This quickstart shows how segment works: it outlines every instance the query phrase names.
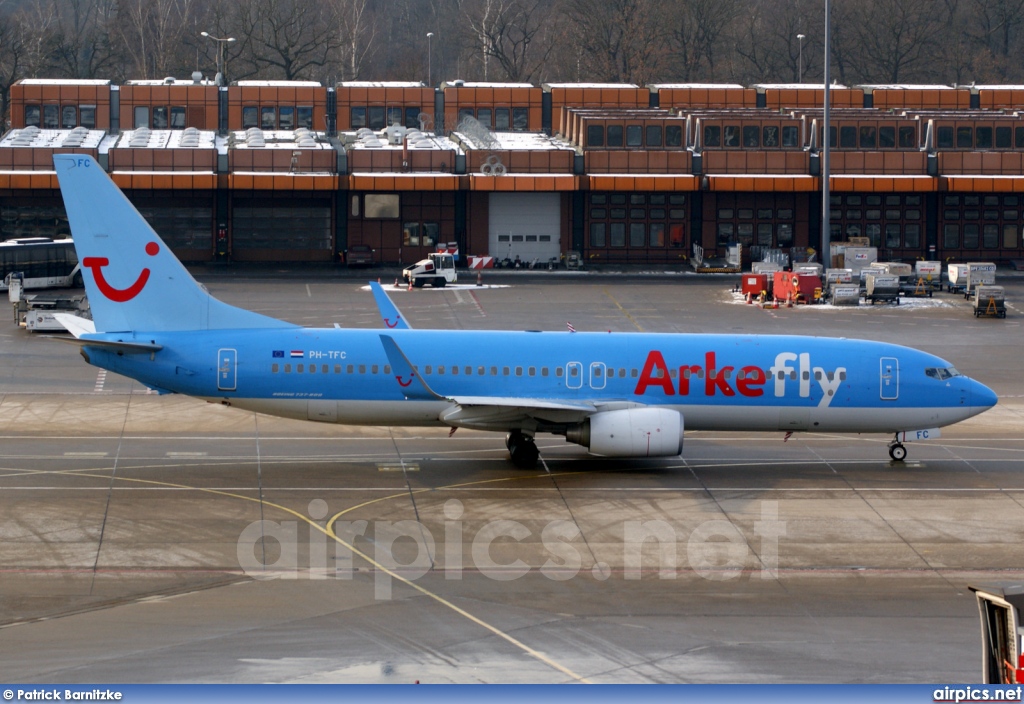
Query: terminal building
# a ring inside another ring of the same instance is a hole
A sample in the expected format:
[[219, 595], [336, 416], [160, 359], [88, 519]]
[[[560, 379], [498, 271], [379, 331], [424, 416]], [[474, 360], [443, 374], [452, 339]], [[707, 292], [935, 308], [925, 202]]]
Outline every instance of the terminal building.
[[[683, 265], [696, 247], [720, 255], [739, 242], [749, 258], [766, 249], [816, 248], [821, 240], [823, 86], [818, 85], [600, 84], [521, 84], [446, 82], [435, 88], [416, 82], [344, 82], [328, 88], [312, 82], [242, 81], [223, 87], [199, 79], [130, 81], [25, 79], [11, 86], [11, 128], [0, 140], [0, 239], [65, 236], [69, 232], [51, 159], [54, 153], [87, 153], [95, 157], [178, 256], [186, 261], [344, 262], [349, 246], [368, 245], [377, 263], [408, 263], [452, 242], [463, 255], [545, 261], [577, 251], [587, 263]], [[865, 236], [886, 260], [1024, 260], [1024, 86], [877, 86], [833, 87], [831, 94], [830, 230], [832, 241]]]

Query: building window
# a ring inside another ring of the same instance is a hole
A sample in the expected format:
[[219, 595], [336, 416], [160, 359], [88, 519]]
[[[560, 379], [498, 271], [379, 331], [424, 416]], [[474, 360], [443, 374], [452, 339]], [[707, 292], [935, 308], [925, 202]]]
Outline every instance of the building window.
[[959, 225], [955, 224], [945, 224], [943, 231], [943, 247], [947, 249], [952, 249], [959, 248]]
[[641, 125], [626, 125], [626, 147], [637, 147], [642, 146], [642, 141], [643, 137]]
[[295, 128], [295, 111], [294, 107], [288, 106], [283, 106], [279, 108], [280, 112], [280, 130], [293, 131]]
[[509, 108], [496, 108], [494, 113], [495, 127], [495, 131], [509, 131], [511, 127], [510, 114]]
[[900, 126], [898, 130], [899, 138], [899, 147], [910, 149], [917, 148], [916, 129], [914, 126]]
[[782, 126], [782, 147], [799, 147], [799, 129], [795, 126]]
[[602, 222], [592, 222], [590, 225], [590, 246], [596, 248], [602, 248], [606, 246], [606, 223]]
[[398, 194], [366, 194], [364, 197], [365, 213], [364, 217], [367, 219], [398, 219], [400, 211], [400, 198]]
[[750, 125], [742, 127], [743, 141], [743, 146], [746, 148], [758, 148], [760, 145], [760, 128], [756, 125]]
[[721, 146], [721, 130], [720, 126], [712, 125], [704, 127], [704, 147], [717, 147]]
[[667, 125], [665, 128], [665, 147], [678, 147], [682, 146], [682, 127], [678, 125]]
[[623, 129], [623, 125], [608, 125], [607, 130], [607, 147], [622, 147], [624, 144]]
[[168, 109], [164, 106], [157, 106], [153, 108], [153, 123], [152, 125], [154, 129], [168, 129]]
[[649, 243], [650, 247], [655, 247], [660, 248], [665, 246], [665, 223], [650, 223], [649, 230], [650, 238]]
[[76, 106], [69, 106], [63, 106], [61, 113], [61, 127], [64, 129], [72, 129], [78, 126], [77, 111], [78, 113]]
[[355, 130], [360, 129], [367, 126], [367, 112], [365, 107], [352, 107], [350, 110], [350, 124], [352, 129]]
[[170, 129], [185, 129], [186, 125], [186, 110], [184, 106], [172, 106], [170, 109]]
[[25, 105], [25, 122], [26, 126], [40, 126], [41, 120], [41, 109], [39, 105]]
[[260, 111], [260, 129], [268, 131], [272, 131], [277, 129], [276, 107], [270, 106], [263, 106]]
[[386, 120], [388, 126], [395, 125], [401, 125], [403, 121], [402, 108], [400, 107], [387, 107], [387, 116]]
[[421, 127], [419, 116], [421, 112], [419, 107], [405, 107], [405, 126], [408, 128], [413, 128], [420, 129]]
[[615, 247], [624, 247], [626, 243], [625, 240], [625, 223], [611, 223], [610, 228], [610, 246]]
[[604, 127], [601, 125], [589, 125], [587, 129], [587, 147], [599, 147], [604, 146]]
[[150, 113], [148, 106], [136, 106], [133, 111], [134, 119], [133, 127], [136, 129], [141, 128], [148, 128], [150, 125], [150, 121], [149, 117]]
[[368, 109], [368, 125], [370, 129], [375, 131], [384, 129], [386, 126], [385, 122], [386, 114], [384, 106], [370, 106]]
[[258, 115], [259, 115], [257, 106], [243, 106], [242, 111], [242, 128], [247, 129], [259, 126]]
[[648, 125], [646, 128], [646, 147], [662, 147], [662, 129], [660, 125]]
[[528, 128], [528, 108], [522, 107], [515, 107], [512, 109], [513, 131], [526, 131]]
[[80, 115], [80, 125], [92, 130], [96, 127], [96, 105], [83, 105], [79, 107]]

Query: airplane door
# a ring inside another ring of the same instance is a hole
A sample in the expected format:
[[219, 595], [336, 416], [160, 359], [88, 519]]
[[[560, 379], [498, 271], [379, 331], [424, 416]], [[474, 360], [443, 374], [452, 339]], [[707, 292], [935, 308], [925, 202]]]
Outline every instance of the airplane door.
[[232, 391], [236, 390], [237, 382], [237, 352], [233, 349], [219, 349], [218, 354], [217, 387], [221, 391]]
[[898, 388], [899, 378], [898, 359], [891, 357], [884, 357], [880, 359], [880, 396], [881, 400], [896, 400], [898, 397]]
[[579, 362], [569, 362], [566, 366], [566, 380], [565, 378], [566, 387], [570, 389], [577, 389], [581, 388], [583, 382], [582, 371], [582, 364]]
[[606, 384], [606, 376], [607, 372], [605, 363], [595, 362], [590, 364], [590, 378], [589, 382], [591, 388], [597, 390], [604, 389]]

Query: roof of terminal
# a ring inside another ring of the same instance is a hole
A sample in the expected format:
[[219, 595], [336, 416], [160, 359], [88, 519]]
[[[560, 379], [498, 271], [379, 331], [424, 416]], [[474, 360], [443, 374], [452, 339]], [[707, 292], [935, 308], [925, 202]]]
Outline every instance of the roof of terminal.
[[451, 136], [466, 149], [487, 150], [505, 150], [509, 151], [524, 150], [534, 151], [555, 150], [565, 150], [574, 151], [574, 147], [562, 141], [556, 140], [543, 133], [531, 132], [489, 132], [490, 137], [494, 140], [491, 144], [482, 144], [476, 136], [460, 132], [456, 132]]
[[212, 131], [201, 131], [194, 128], [188, 128], [184, 130], [153, 130], [146, 128], [140, 128], [133, 130], [126, 131], [119, 134], [111, 148], [158, 149], [173, 149], [177, 148], [198, 149], [212, 149], [216, 147], [216, 133]]
[[191, 79], [182, 79], [166, 78], [164, 79], [140, 79], [126, 80], [123, 85], [130, 86], [159, 86], [163, 85], [172, 86], [190, 86], [194, 85], [213, 86], [217, 85], [213, 80], [204, 78], [198, 81]]
[[23, 85], [50, 85], [73, 86], [106, 86], [111, 85], [111, 80], [107, 79], [59, 79], [37, 78], [24, 78], [18, 82]]
[[656, 91], [664, 89], [744, 89], [747, 87], [740, 84], [722, 84], [700, 83], [657, 83], [647, 85], [652, 91]]
[[274, 80], [242, 80], [233, 82], [232, 85], [240, 87], [323, 87], [321, 83], [317, 81], [296, 81]]
[[420, 81], [343, 81], [336, 84], [338, 87], [355, 88], [421, 88], [426, 87], [424, 83]]
[[[451, 139], [415, 129], [411, 129], [395, 125], [382, 131], [374, 132], [368, 128], [342, 133], [346, 150], [400, 150], [404, 148], [404, 138], [407, 134], [409, 138], [408, 148], [418, 150], [447, 150], [460, 151], [459, 146]], [[389, 139], [389, 134], [394, 135], [394, 139]]]
[[621, 83], [544, 83], [543, 87], [549, 89], [556, 88], [563, 89], [586, 88], [611, 89], [637, 89], [641, 87], [637, 84]]
[[106, 132], [102, 130], [88, 130], [82, 127], [72, 129], [52, 130], [43, 130], [36, 127], [28, 127], [23, 129], [13, 129], [6, 133], [0, 141], [0, 147], [23, 148], [55, 148], [62, 147], [85, 148], [93, 149], [98, 148]]
[[305, 128], [299, 128], [293, 131], [278, 130], [274, 131], [258, 129], [254, 127], [246, 130], [233, 131], [230, 136], [231, 149], [286, 149], [290, 150], [301, 149], [330, 150], [334, 147], [326, 140], [323, 133], [314, 132]]
[[504, 82], [476, 82], [457, 80], [443, 82], [442, 87], [447, 88], [535, 88], [536, 86], [530, 83]]

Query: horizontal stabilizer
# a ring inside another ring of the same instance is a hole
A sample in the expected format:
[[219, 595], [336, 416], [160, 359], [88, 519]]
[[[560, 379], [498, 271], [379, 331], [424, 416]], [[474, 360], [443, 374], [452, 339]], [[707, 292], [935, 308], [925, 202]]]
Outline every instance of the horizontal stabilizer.
[[379, 283], [370, 281], [369, 285], [374, 297], [385, 326], [390, 329], [411, 329], [411, 327], [407, 322], [397, 307], [383, 289]]
[[95, 325], [92, 320], [87, 319], [67, 313], [53, 313], [54, 319], [76, 338], [80, 338], [84, 334], [92, 334], [96, 333]]
[[79, 338], [72, 338], [53, 336], [44, 336], [47, 338], [72, 344], [76, 344], [82, 347], [96, 347], [131, 354], [150, 354], [162, 350], [163, 346], [155, 343], [135, 342], [129, 342], [114, 340]]

